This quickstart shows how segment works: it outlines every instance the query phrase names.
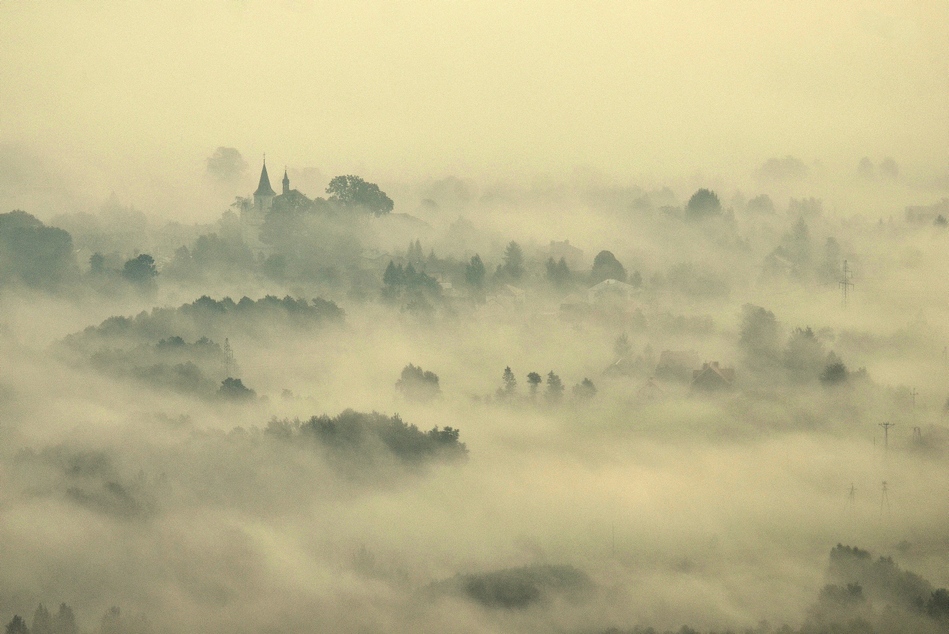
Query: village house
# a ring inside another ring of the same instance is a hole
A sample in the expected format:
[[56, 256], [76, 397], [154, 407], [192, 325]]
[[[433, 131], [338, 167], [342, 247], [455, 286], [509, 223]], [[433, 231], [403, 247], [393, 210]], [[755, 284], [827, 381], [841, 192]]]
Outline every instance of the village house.
[[692, 391], [724, 391], [732, 389], [735, 379], [735, 372], [733, 368], [722, 368], [717, 360], [709, 363], [704, 363], [702, 369], [694, 370], [691, 385]]

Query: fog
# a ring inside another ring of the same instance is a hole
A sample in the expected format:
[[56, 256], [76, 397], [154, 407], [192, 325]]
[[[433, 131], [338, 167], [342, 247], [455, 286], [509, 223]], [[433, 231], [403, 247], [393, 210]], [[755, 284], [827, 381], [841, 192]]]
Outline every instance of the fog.
[[0, 619], [9, 633], [228, 632], [949, 632], [949, 359], [949, 177], [944, 3], [865, 2], [795, 6], [632, 3], [484, 5], [285, 2], [272, 6], [247, 0], [210, 3], [0, 3], [0, 359]]

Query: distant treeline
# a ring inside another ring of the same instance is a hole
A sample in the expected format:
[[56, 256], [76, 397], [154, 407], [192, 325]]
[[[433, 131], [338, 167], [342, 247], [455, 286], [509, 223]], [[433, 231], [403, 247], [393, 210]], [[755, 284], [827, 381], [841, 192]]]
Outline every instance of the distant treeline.
[[332, 451], [348, 455], [357, 454], [368, 455], [381, 448], [405, 463], [419, 464], [434, 459], [455, 460], [467, 457], [467, 446], [459, 440], [460, 431], [449, 426], [422, 431], [417, 426], [406, 424], [398, 414], [388, 416], [376, 412], [363, 413], [348, 409], [334, 417], [323, 414], [302, 422], [298, 420], [272, 420], [266, 430], [267, 435], [295, 442], [313, 441]]
[[318, 298], [311, 300], [267, 296], [255, 301], [245, 297], [235, 303], [229, 296], [217, 301], [207, 296], [176, 308], [156, 308], [133, 317], [116, 316], [64, 338], [59, 347], [60, 352], [74, 363], [88, 364], [104, 374], [141, 381], [163, 389], [209, 397], [217, 395], [232, 400], [248, 400], [254, 395], [239, 382], [237, 366], [225, 335], [239, 333], [257, 338], [266, 338], [269, 333], [308, 329], [327, 324], [341, 324], [345, 314], [334, 302]]
[[5, 634], [78, 634], [83, 631], [92, 634], [151, 634], [154, 630], [149, 621], [142, 614], [131, 617], [125, 614], [117, 607], [110, 607], [101, 618], [98, 627], [93, 629], [80, 629], [74, 609], [62, 602], [57, 612], [51, 613], [41, 602], [36, 609], [29, 625], [23, 617], [16, 615], [6, 624]]
[[222, 338], [221, 333], [241, 331], [252, 334], [264, 332], [271, 328], [308, 327], [325, 324], [338, 324], [343, 322], [345, 313], [335, 302], [318, 298], [308, 301], [287, 296], [281, 299], [271, 294], [255, 301], [245, 296], [235, 303], [229, 296], [217, 301], [206, 295], [189, 304], [184, 304], [177, 308], [159, 307], [132, 317], [117, 316], [108, 318], [98, 326], [90, 326], [81, 333], [68, 336], [64, 341], [71, 345], [96, 338], [109, 340], [154, 341], [178, 336], [191, 339], [207, 336]]

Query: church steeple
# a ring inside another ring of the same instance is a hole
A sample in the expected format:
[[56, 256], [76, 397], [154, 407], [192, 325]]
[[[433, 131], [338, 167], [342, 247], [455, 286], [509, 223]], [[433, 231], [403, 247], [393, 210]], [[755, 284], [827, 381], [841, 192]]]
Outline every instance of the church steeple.
[[259, 196], [261, 197], [266, 196], [275, 196], [276, 192], [272, 189], [267, 170], [265, 157], [260, 177], [258, 189], [254, 193], [255, 198]]
[[276, 193], [271, 186], [266, 166], [266, 160], [264, 155], [264, 161], [257, 190], [253, 193], [255, 207], [257, 208], [258, 212], [263, 213], [269, 211], [273, 199]]
[[283, 191], [281, 192], [285, 195], [290, 192], [289, 182], [289, 178], [285, 167], [285, 170], [282, 181]]

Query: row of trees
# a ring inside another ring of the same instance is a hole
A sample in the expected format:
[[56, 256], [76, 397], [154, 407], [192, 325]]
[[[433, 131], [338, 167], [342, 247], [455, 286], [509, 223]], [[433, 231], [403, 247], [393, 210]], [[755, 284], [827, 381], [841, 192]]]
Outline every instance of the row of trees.
[[[410, 243], [405, 256], [408, 263], [404, 266], [391, 260], [383, 275], [383, 297], [387, 299], [402, 297], [406, 291], [426, 291], [429, 297], [437, 296], [439, 292], [437, 281], [424, 271], [428, 268], [452, 269], [451, 262], [441, 261], [432, 253], [424, 259], [419, 241]], [[589, 275], [571, 270], [565, 258], [554, 260], [551, 256], [544, 264], [545, 279], [556, 289], [566, 290], [579, 284], [594, 285], [607, 279], [614, 279], [640, 287], [643, 279], [637, 270], [630, 276], [612, 252], [604, 250], [596, 255]], [[476, 297], [483, 296], [489, 285], [497, 286], [520, 283], [528, 272], [522, 247], [513, 240], [506, 247], [501, 261], [490, 276], [488, 268], [480, 254], [476, 254], [463, 264], [461, 279]]]
[[[54, 615], [41, 603], [34, 612], [32, 620], [29, 626], [23, 617], [15, 614], [4, 630], [6, 634], [79, 634], [80, 631], [75, 613], [71, 607], [63, 602]], [[154, 630], [144, 616], [130, 617], [124, 615], [118, 607], [112, 607], [102, 616], [96, 634], [149, 634]]]
[[[404, 367], [395, 385], [396, 390], [408, 399], [421, 402], [431, 401], [441, 395], [438, 375], [432, 372], [410, 363]], [[496, 397], [499, 401], [512, 402], [518, 399], [517, 388], [517, 380], [511, 368], [507, 366], [502, 375], [502, 386], [497, 389]], [[546, 388], [543, 393], [545, 401], [551, 404], [559, 403], [563, 398], [565, 387], [559, 375], [550, 370], [546, 378]], [[590, 378], [585, 378], [571, 389], [576, 400], [588, 400], [596, 396], [597, 390]], [[528, 386], [528, 396], [531, 401], [536, 401], [540, 386], [545, 381], [538, 372], [529, 372], [526, 377]]]
[[[512, 370], [509, 366], [504, 369], [502, 376], [502, 386], [498, 388], [495, 395], [499, 401], [512, 402], [518, 398], [517, 391], [517, 380]], [[551, 370], [546, 376], [546, 387], [543, 395], [546, 402], [550, 404], [556, 404], [562, 401], [565, 390], [565, 386], [559, 376]], [[572, 388], [572, 393], [575, 398], [583, 401], [591, 399], [596, 395], [597, 389], [590, 378], [585, 378]], [[543, 380], [540, 374], [536, 372], [531, 372], [526, 375], [528, 390], [528, 397], [532, 402], [536, 401], [540, 386]]]

